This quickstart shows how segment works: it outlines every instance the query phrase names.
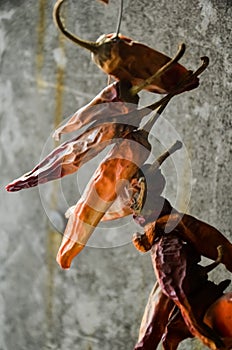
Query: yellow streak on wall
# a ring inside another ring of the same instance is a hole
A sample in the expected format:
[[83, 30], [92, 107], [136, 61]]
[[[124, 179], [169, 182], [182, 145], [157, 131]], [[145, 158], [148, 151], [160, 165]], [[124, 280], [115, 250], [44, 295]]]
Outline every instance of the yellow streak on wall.
[[37, 47], [36, 58], [36, 78], [38, 87], [40, 87], [41, 73], [44, 61], [44, 47], [45, 29], [46, 5], [47, 0], [39, 0], [38, 17], [37, 33], [38, 35]]
[[[51, 224], [47, 221], [47, 230], [46, 253], [47, 274], [45, 294], [45, 314], [48, 334], [52, 334], [53, 327], [54, 303], [55, 275], [56, 270], [59, 269], [55, 259], [62, 238], [61, 234], [56, 231], [52, 228]], [[39, 9], [38, 18], [38, 23], [37, 30], [38, 36], [36, 58], [36, 79], [38, 88], [42, 89], [47, 87], [43, 83], [44, 81], [42, 74], [42, 70], [45, 59], [44, 58], [44, 49], [46, 26], [46, 15], [51, 15], [46, 13], [47, 5], [48, 0], [39, 0], [38, 11]], [[64, 83], [64, 69], [57, 65], [55, 89], [55, 93], [54, 128], [55, 128], [61, 123], [62, 117], [62, 110]], [[50, 201], [50, 209], [56, 211], [58, 208], [57, 182], [52, 182], [52, 189]], [[59, 46], [61, 50], [64, 50], [64, 44], [62, 38], [59, 36]], [[54, 140], [54, 148], [58, 145]]]
[[[177, 208], [180, 212], [187, 213], [189, 212], [189, 205], [191, 198], [191, 186], [192, 179], [191, 164], [192, 163], [188, 164], [186, 159], [186, 161], [183, 165], [181, 175], [181, 180], [179, 186], [181, 186], [180, 191], [179, 199], [177, 203]], [[186, 145], [188, 152], [188, 156], [191, 158], [191, 152], [192, 146], [191, 141]], [[190, 160], [191, 163], [191, 159]]]
[[[47, 257], [48, 271], [47, 290], [47, 294], [46, 301], [47, 305], [46, 309], [47, 317], [48, 327], [52, 329], [53, 319], [53, 307], [54, 289], [55, 283], [54, 285], [55, 271], [57, 270], [58, 266], [56, 262], [56, 255], [60, 245], [62, 237], [62, 235], [52, 228], [51, 225], [48, 225], [47, 244]], [[61, 123], [63, 114], [63, 101], [64, 79], [65, 73], [63, 67], [57, 66], [56, 78], [55, 99], [54, 124], [54, 130]], [[58, 188], [59, 184], [55, 181], [56, 182], [52, 182], [52, 188], [50, 206], [51, 210], [56, 211], [59, 207]], [[59, 36], [59, 48], [64, 51], [63, 37]], [[54, 141], [54, 148], [57, 147], [57, 142]]]

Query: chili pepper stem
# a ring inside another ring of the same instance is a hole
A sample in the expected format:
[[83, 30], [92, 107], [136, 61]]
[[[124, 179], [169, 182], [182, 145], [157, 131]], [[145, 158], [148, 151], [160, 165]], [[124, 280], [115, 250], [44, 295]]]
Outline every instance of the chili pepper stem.
[[151, 166], [149, 170], [151, 173], [155, 172], [168, 157], [172, 154], [178, 150], [182, 148], [182, 142], [178, 140], [173, 144], [173, 145], [157, 158], [153, 164]]
[[[209, 63], [209, 58], [206, 56], [202, 57], [201, 56], [202, 63], [200, 67], [194, 72], [186, 77], [177, 85], [176, 89], [158, 101], [151, 105], [147, 106], [147, 108], [154, 110], [158, 108], [159, 107], [155, 114], [154, 113], [143, 128], [144, 129], [148, 131], [150, 131], [153, 126], [167, 105], [171, 98], [180, 93], [181, 89], [186, 85], [194, 78], [198, 77], [207, 67]], [[135, 92], [132, 87], [130, 91], [132, 94]], [[178, 52], [174, 59], [172, 60], [176, 60], [177, 57], [178, 59]], [[166, 65], [160, 69], [157, 73], [161, 71]], [[170, 63], [169, 67], [169, 69], [171, 65], [171, 61], [167, 62]], [[179, 50], [179, 55], [181, 52], [181, 50]], [[173, 63], [175, 61], [172, 61], [172, 65]], [[143, 85], [143, 87], [141, 89], [145, 87]]]
[[53, 14], [53, 19], [55, 23], [62, 33], [65, 36], [70, 40], [80, 46], [90, 51], [95, 54], [99, 51], [98, 50], [99, 44], [95, 42], [88, 41], [80, 39], [79, 37], [70, 32], [66, 29], [65, 25], [62, 20], [61, 17], [60, 13], [62, 5], [64, 2], [64, 0], [58, 0], [55, 5], [54, 7]]
[[165, 72], [169, 70], [173, 64], [177, 63], [178, 61], [184, 54], [186, 47], [184, 43], [183, 43], [181, 44], [180, 45], [178, 51], [174, 57], [168, 63], [163, 66], [153, 75], [144, 81], [144, 82], [137, 86], [133, 86], [131, 89], [131, 94], [134, 95], [138, 94], [139, 92], [147, 86], [151, 84], [153, 80], [158, 78], [160, 76]]
[[[151, 117], [149, 119], [146, 124], [141, 128], [145, 130], [149, 133], [155, 123], [158, 119], [164, 110], [168, 103], [171, 99], [171, 97], [166, 99], [165, 99], [159, 107], [156, 112], [152, 113]], [[161, 99], [160, 101], [157, 102], [161, 102]]]
[[216, 267], [222, 262], [223, 254], [223, 247], [224, 246], [220, 245], [218, 247], [217, 246], [218, 256], [216, 260], [212, 263], [211, 264], [204, 267], [204, 272], [208, 274], [211, 271]]

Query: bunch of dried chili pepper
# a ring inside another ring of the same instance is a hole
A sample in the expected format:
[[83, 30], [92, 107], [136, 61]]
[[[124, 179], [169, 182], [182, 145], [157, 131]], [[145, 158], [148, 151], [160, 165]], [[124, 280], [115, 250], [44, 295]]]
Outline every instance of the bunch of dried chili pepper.
[[[104, 89], [88, 104], [76, 112], [65, 125], [61, 126], [54, 134], [55, 138], [59, 138], [61, 134], [75, 131], [92, 122], [90, 126], [80, 135], [60, 145], [32, 170], [6, 186], [7, 191], [12, 192], [31, 187], [68, 175], [76, 171], [85, 163], [94, 157], [110, 143], [115, 143], [113, 150], [99, 166], [85, 192], [76, 205], [69, 218], [57, 259], [62, 267], [68, 268], [74, 256], [82, 250], [94, 229], [117, 198], [117, 194], [123, 187], [123, 180], [130, 181], [140, 166], [146, 161], [151, 149], [148, 139], [150, 129], [171, 98], [182, 91], [189, 82], [189, 76], [181, 81], [175, 89], [160, 100], [149, 106], [141, 109], [137, 108], [139, 96], [131, 91], [131, 83], [127, 81], [122, 81], [112, 84]], [[139, 128], [139, 123], [143, 117], [149, 114], [151, 110], [156, 110], [154, 119], [146, 126], [146, 130]], [[160, 70], [161, 74], [178, 60], [184, 52], [182, 46], [177, 54], [165, 67]], [[202, 66], [195, 72], [190, 75], [193, 80], [204, 70], [208, 62], [204, 60]]]
[[[88, 104], [77, 111], [67, 122], [55, 131], [54, 136], [58, 140], [62, 134], [73, 132], [87, 125], [87, 129], [77, 136], [63, 143], [54, 150], [29, 172], [7, 185], [6, 189], [11, 192], [36, 186], [73, 173], [104, 149], [110, 144], [115, 145], [98, 167], [79, 201], [68, 213], [68, 221], [57, 257], [58, 263], [64, 268], [69, 268], [72, 260], [83, 248], [96, 227], [101, 220], [109, 220], [132, 214], [136, 222], [144, 227], [144, 235], [136, 234], [133, 241], [137, 249], [144, 251], [151, 250], [152, 259], [158, 282], [150, 297], [141, 328], [139, 340], [134, 349], [155, 349], [162, 338], [164, 349], [176, 349], [180, 341], [188, 337], [195, 336], [212, 349], [230, 347], [230, 332], [219, 331], [213, 315], [218, 306], [228, 304], [228, 299], [220, 299], [229, 282], [225, 280], [218, 284], [209, 281], [207, 273], [221, 261], [232, 273], [231, 253], [232, 245], [220, 232], [208, 224], [184, 213], [180, 213], [161, 195], [165, 185], [165, 179], [159, 168], [163, 160], [181, 146], [178, 142], [156, 161], [156, 165], [145, 164], [152, 147], [148, 139], [150, 129], [173, 96], [195, 88], [199, 85], [198, 77], [208, 65], [208, 58], [204, 56], [202, 65], [194, 73], [178, 63], [185, 50], [185, 44], [181, 45], [177, 53], [173, 59], [141, 43], [136, 42], [119, 33], [123, 1], [116, 33], [101, 36], [96, 42], [89, 42], [81, 39], [66, 29], [61, 16], [61, 10], [64, 0], [58, 0], [54, 8], [54, 19], [57, 26], [66, 37], [91, 52], [95, 63], [107, 74], [117, 80], [105, 88]], [[139, 93], [142, 89], [161, 94], [167, 95], [146, 108], [138, 108]], [[202, 267], [198, 264], [202, 255], [216, 261], [208, 267]], [[141, 119], [149, 114], [152, 109], [155, 113], [144, 129], [139, 127]], [[123, 192], [130, 183], [130, 192], [127, 198], [123, 198]], [[114, 213], [116, 203], [122, 207]], [[107, 5], [108, 1], [100, 0]], [[209, 237], [212, 244], [208, 245]], [[218, 254], [218, 247], [222, 247]]]

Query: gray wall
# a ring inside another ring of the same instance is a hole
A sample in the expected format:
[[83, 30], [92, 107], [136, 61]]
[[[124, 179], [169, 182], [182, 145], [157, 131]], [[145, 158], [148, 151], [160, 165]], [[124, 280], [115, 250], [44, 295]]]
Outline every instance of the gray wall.
[[[89, 101], [106, 83], [106, 77], [91, 61], [88, 53], [60, 38], [52, 20], [52, 8], [55, 2], [50, 0], [0, 0], [0, 111], [1, 153], [0, 298], [0, 350], [74, 349], [89, 350], [105, 350], [132, 349], [137, 337], [140, 321], [149, 292], [155, 280], [149, 254], [142, 255], [136, 251], [130, 242], [130, 235], [135, 229], [130, 220], [103, 226], [104, 238], [96, 238], [74, 261], [70, 270], [64, 272], [54, 261], [62, 235], [53, 227], [63, 228], [63, 212], [67, 209], [59, 197], [62, 192], [68, 205], [74, 204], [79, 195], [79, 189], [83, 188], [82, 177], [96, 167], [97, 161], [82, 171], [81, 175], [68, 177], [62, 181], [62, 191], [58, 185], [46, 185], [12, 194], [4, 192], [4, 185], [32, 168], [39, 160], [45, 144], [47, 150], [55, 146], [47, 141], [56, 124]], [[186, 42], [187, 51], [182, 61], [190, 70], [198, 66], [200, 57], [207, 54], [210, 58], [210, 66], [203, 75], [198, 89], [175, 98], [165, 112], [164, 117], [172, 126], [163, 132], [162, 125], [154, 131], [160, 140], [175, 141], [175, 132], [179, 134], [187, 149], [191, 163], [192, 177], [183, 164], [178, 167], [182, 174], [181, 187], [183, 191], [176, 206], [181, 210], [186, 207], [185, 198], [191, 193], [191, 201], [186, 211], [218, 227], [229, 239], [231, 234], [231, 171], [230, 167], [231, 153], [231, 36], [232, 4], [230, 0], [178, 0], [172, 1], [126, 0], [121, 32], [170, 55], [175, 53], [179, 42]], [[70, 0], [66, 10], [69, 26], [86, 38], [94, 41], [101, 33], [115, 31], [117, 7], [117, 0], [111, 0], [108, 7], [94, 0]], [[169, 173], [166, 196], [175, 203], [176, 190], [175, 176]], [[212, 276], [217, 280], [229, 274], [221, 266]], [[142, 93], [142, 104], [150, 103], [157, 96]], [[203, 349], [199, 341], [186, 341], [190, 349]], [[171, 162], [163, 168], [171, 167]]]

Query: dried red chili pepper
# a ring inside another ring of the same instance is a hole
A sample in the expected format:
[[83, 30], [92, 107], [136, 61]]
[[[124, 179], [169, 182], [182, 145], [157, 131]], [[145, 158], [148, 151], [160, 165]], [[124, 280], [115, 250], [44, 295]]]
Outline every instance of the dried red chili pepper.
[[127, 124], [111, 123], [106, 123], [90, 128], [79, 136], [62, 144], [53, 151], [32, 170], [19, 178], [15, 180], [6, 186], [7, 191], [13, 192], [43, 184], [71, 174], [77, 171], [81, 166], [100, 153], [105, 147], [111, 143], [115, 143], [117, 138], [125, 138], [135, 127]]
[[[222, 262], [229, 271], [232, 272], [232, 263], [231, 259], [232, 253], [232, 245], [226, 237], [222, 233], [212, 226], [207, 223], [200, 220], [190, 215], [186, 214], [180, 213], [172, 207], [170, 203], [164, 198], [160, 196], [160, 198], [156, 199], [155, 203], [161, 203], [161, 209], [158, 214], [160, 224], [163, 222], [164, 227], [166, 224], [166, 229], [167, 231], [175, 228], [178, 229], [180, 234], [183, 239], [192, 244], [198, 253], [210, 259], [215, 260], [217, 257], [217, 247], [221, 245], [222, 247], [223, 245], [224, 253], [222, 258]], [[157, 218], [157, 212], [155, 209], [153, 213], [148, 212], [147, 216], [144, 214], [142, 217], [143, 221], [136, 217], [135, 218], [136, 221], [141, 222], [142, 221], [144, 225], [148, 222], [152, 222], [153, 217], [155, 221]], [[169, 214], [173, 212], [177, 214]]]
[[[144, 314], [139, 333], [139, 338], [134, 350], [155, 350], [161, 340], [165, 350], [175, 350], [181, 341], [193, 336], [190, 332], [178, 308], [174, 306], [172, 299], [167, 296], [162, 290], [159, 284], [156, 282], [155, 286], [150, 295]], [[189, 260], [187, 275], [184, 280], [185, 288], [187, 287], [189, 301], [197, 320], [202, 320], [209, 306], [222, 295], [225, 288], [229, 285], [230, 281], [226, 280], [217, 285], [207, 279], [207, 274], [220, 263], [220, 257], [218, 261], [208, 266], [203, 267], [197, 264], [197, 259]], [[191, 256], [196, 253], [192, 247], [190, 248]], [[192, 279], [187, 280], [190, 276]]]
[[192, 71], [187, 70], [186, 68], [178, 63], [176, 63], [170, 67], [160, 75], [156, 75], [160, 68], [167, 64], [170, 60], [169, 57], [147, 46], [137, 42], [116, 32], [116, 34], [111, 34], [103, 35], [95, 42], [86, 41], [81, 39], [67, 30], [61, 19], [60, 12], [64, 0], [58, 0], [54, 7], [53, 15], [55, 23], [61, 31], [66, 37], [80, 46], [92, 52], [94, 62], [107, 74], [113, 77], [117, 80], [126, 80], [131, 82], [135, 86], [143, 85], [145, 80], [153, 76], [153, 80], [147, 83], [142, 87], [147, 90], [158, 93], [169, 93], [184, 79], [188, 78], [189, 82], [182, 91], [194, 89], [198, 86], [199, 82], [198, 78], [192, 75]]
[[[205, 325], [201, 319], [197, 319], [194, 310], [191, 305], [188, 295], [197, 291], [192, 289], [192, 278], [196, 277], [196, 269], [192, 270], [192, 265], [197, 262], [194, 256], [192, 247], [188, 244], [181, 239], [177, 230], [173, 230], [171, 233], [162, 235], [157, 243], [152, 246], [151, 251], [152, 262], [155, 269], [157, 278], [161, 287], [165, 294], [173, 300], [180, 310], [183, 318], [191, 333], [201, 339], [203, 343], [213, 349], [223, 346], [223, 343], [218, 335]], [[197, 281], [197, 286], [202, 283], [199, 278]], [[163, 228], [157, 227], [159, 234]], [[156, 223], [158, 225], [158, 219]]]
[[116, 199], [121, 190], [124, 188], [124, 180], [129, 181], [137, 171], [138, 167], [142, 165], [150, 153], [150, 145], [147, 139], [148, 133], [143, 130], [138, 130], [130, 133], [126, 139], [117, 144], [106, 158], [97, 169], [84, 194], [77, 204], [73, 212], [70, 216], [57, 257], [58, 263], [64, 268], [69, 268], [72, 260], [84, 247], [90, 236], [99, 222], [111, 205]]

